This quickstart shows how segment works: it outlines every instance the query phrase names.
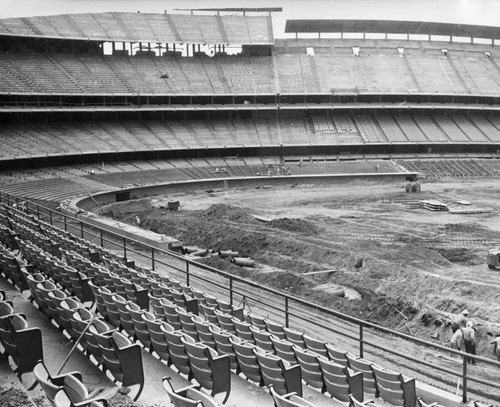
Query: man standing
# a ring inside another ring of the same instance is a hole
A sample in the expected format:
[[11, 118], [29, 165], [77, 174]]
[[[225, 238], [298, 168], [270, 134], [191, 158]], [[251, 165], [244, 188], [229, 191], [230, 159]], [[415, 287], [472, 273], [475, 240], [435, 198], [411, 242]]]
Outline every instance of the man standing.
[[[465, 328], [462, 329], [462, 333], [463, 341], [465, 349], [465, 352], [474, 355], [476, 355], [475, 335], [475, 331], [473, 327], [473, 321], [468, 321]], [[467, 357], [467, 362], [470, 363], [475, 364], [475, 360]]]

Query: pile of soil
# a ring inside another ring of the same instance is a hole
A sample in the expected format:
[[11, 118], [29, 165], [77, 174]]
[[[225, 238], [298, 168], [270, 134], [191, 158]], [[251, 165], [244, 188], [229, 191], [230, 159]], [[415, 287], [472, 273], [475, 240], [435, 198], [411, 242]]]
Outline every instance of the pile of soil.
[[29, 398], [26, 393], [18, 389], [14, 388], [8, 388], [0, 387], [0, 406], [5, 407], [25, 407], [31, 405], [31, 402]]
[[271, 227], [288, 231], [293, 232], [308, 234], [314, 234], [318, 232], [317, 227], [313, 224], [307, 221], [301, 219], [279, 218], [271, 221], [266, 224]]
[[[172, 213], [139, 201], [108, 207], [106, 211], [121, 220], [141, 218], [141, 227], [177, 238], [186, 244], [214, 250], [233, 250], [275, 270], [271, 273], [236, 266], [225, 259], [214, 257], [197, 260], [213, 267], [354, 316], [366, 319], [396, 330], [404, 323], [411, 327], [412, 333], [427, 340], [439, 336], [436, 342], [445, 345], [449, 339], [449, 328], [445, 323], [454, 314], [468, 307], [476, 322], [489, 331], [496, 332], [500, 327], [500, 275], [490, 274], [481, 285], [475, 282], [487, 269], [484, 260], [484, 249], [478, 249], [473, 242], [494, 238], [498, 233], [474, 222], [440, 223], [432, 220], [437, 214], [421, 209], [413, 209], [393, 202], [409, 197], [401, 192], [389, 194], [376, 194], [364, 185], [344, 187], [333, 200], [326, 189], [316, 196], [309, 190], [307, 201], [303, 200], [304, 193], [298, 187], [279, 195], [279, 199], [287, 198], [287, 213], [294, 214], [293, 218], [281, 218], [265, 223], [256, 221], [250, 213], [267, 213], [260, 208], [258, 199], [274, 191], [235, 197], [236, 205], [217, 203], [217, 197], [207, 197], [207, 210], [184, 210]], [[314, 288], [318, 285], [329, 284], [354, 290], [361, 294], [361, 300], [341, 298]], [[491, 352], [487, 336], [481, 335], [478, 348], [479, 354], [489, 356]], [[446, 197], [427, 192], [425, 198], [446, 201]], [[426, 313], [432, 314], [431, 323], [425, 325], [420, 318]], [[332, 269], [331, 273], [307, 275], [303, 273]], [[294, 213], [294, 208], [307, 216], [306, 220]], [[354, 267], [359, 259], [363, 259], [362, 267]], [[438, 326], [432, 322], [438, 318], [444, 323]], [[325, 216], [325, 211], [338, 215]], [[244, 201], [247, 207], [239, 206]]]

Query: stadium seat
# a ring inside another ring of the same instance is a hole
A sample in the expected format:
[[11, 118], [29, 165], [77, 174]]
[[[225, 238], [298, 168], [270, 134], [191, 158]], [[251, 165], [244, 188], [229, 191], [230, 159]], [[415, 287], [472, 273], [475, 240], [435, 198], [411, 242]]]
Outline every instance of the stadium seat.
[[219, 405], [215, 400], [197, 389], [196, 386], [192, 385], [176, 390], [174, 390], [169, 378], [165, 377], [163, 380], [164, 387], [169, 397], [172, 404], [176, 407], [218, 407]]
[[349, 395], [353, 395], [358, 400], [363, 400], [363, 394], [364, 390], [363, 385], [363, 377], [361, 373], [351, 373], [347, 367], [340, 365], [321, 356], [318, 359], [320, 365], [325, 386], [325, 391], [329, 393], [334, 398], [345, 403], [349, 401]]
[[282, 395], [278, 394], [275, 390], [273, 385], [270, 385], [269, 388], [270, 393], [273, 398], [276, 407], [314, 407], [314, 404], [310, 403], [306, 400], [299, 396], [294, 392], [289, 393]]
[[379, 397], [387, 403], [404, 407], [415, 407], [417, 399], [415, 379], [404, 378], [402, 374], [392, 371], [384, 369], [375, 365], [371, 365], [375, 379], [376, 387], [376, 397]]
[[107, 400], [117, 393], [118, 388], [107, 390], [99, 390], [90, 394], [89, 393], [86, 387], [78, 378], [70, 374], [64, 377], [63, 388], [57, 392], [54, 398], [54, 403], [55, 407], [82, 407], [86, 406], [93, 407], [107, 406]]
[[43, 361], [39, 361], [33, 369], [33, 374], [36, 380], [40, 385], [49, 401], [53, 403], [56, 393], [62, 389], [63, 389], [64, 381], [66, 376], [71, 374], [76, 378], [81, 381], [83, 376], [78, 372], [69, 372], [62, 375], [54, 376], [50, 374]]

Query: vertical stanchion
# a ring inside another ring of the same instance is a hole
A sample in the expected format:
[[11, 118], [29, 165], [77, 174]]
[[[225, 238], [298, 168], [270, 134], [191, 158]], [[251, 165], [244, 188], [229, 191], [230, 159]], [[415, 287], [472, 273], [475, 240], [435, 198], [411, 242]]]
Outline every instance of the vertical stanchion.
[[364, 324], [360, 323], [359, 328], [359, 354], [360, 358], [363, 358], [364, 352], [364, 348], [363, 350], [364, 344], [364, 340], [363, 336], [364, 332], [363, 325]]
[[64, 230], [67, 231], [67, 218], [64, 214]]
[[230, 303], [232, 306], [233, 302], [233, 279], [231, 275], [229, 278], [229, 295]]
[[38, 204], [36, 205], [37, 209], [37, 218], [40, 219], [40, 208]]
[[125, 260], [127, 257], [127, 253], [126, 240], [127, 242], [126, 238], [123, 238], [123, 256]]
[[151, 266], [152, 270], [155, 270], [155, 252], [154, 247], [151, 247]]
[[49, 221], [50, 225], [53, 225], [53, 223], [52, 210], [49, 210]]
[[463, 369], [462, 382], [463, 386], [462, 393], [462, 403], [466, 404], [467, 402], [467, 357], [463, 356], [462, 357]]
[[83, 240], [84, 236], [84, 227], [83, 222], [80, 222], [81, 237]]
[[285, 297], [285, 325], [288, 329], [289, 327], [289, 301], [288, 297]]
[[103, 229], [100, 229], [100, 245], [103, 249], [104, 245], [103, 232]]
[[7, 193], [7, 205], [10, 206], [10, 197]]
[[190, 276], [189, 263], [190, 265], [189, 261], [186, 260], [186, 283], [189, 287], [190, 283]]

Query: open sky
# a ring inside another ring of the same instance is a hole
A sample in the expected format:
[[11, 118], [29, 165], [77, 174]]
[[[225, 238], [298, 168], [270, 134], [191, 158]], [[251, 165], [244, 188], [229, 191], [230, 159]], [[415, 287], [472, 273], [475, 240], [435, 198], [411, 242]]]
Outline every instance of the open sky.
[[283, 32], [284, 20], [294, 18], [320, 19], [325, 18], [346, 18], [433, 21], [500, 26], [500, 0], [0, 0], [0, 18], [35, 16], [72, 13], [82, 13], [111, 11], [148, 12], [162, 13], [166, 10], [171, 13], [176, 8], [233, 7], [284, 7], [282, 15], [275, 14], [274, 20], [276, 33]]

